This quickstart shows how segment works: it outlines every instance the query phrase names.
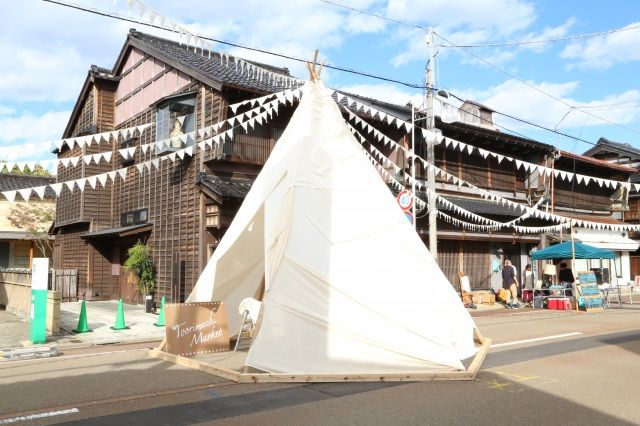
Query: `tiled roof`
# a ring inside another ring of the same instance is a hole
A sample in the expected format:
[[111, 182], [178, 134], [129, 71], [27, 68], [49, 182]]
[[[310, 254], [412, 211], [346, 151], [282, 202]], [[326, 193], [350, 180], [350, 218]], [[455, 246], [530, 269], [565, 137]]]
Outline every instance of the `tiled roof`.
[[225, 179], [215, 176], [206, 175], [205, 173], [200, 173], [198, 177], [198, 182], [213, 192], [223, 197], [236, 198], [243, 199], [249, 191], [254, 181], [231, 179]]
[[108, 238], [116, 236], [136, 235], [134, 234], [150, 231], [153, 227], [153, 223], [144, 223], [133, 225], [110, 228], [87, 232], [81, 235], [81, 238], [87, 239], [96, 238]]
[[[218, 52], [212, 52], [211, 57], [206, 53], [195, 52], [184, 44], [180, 44], [172, 41], [136, 31], [132, 29], [129, 35], [129, 39], [134, 41], [135, 45], [151, 53], [155, 52], [165, 56], [191, 69], [195, 70], [205, 76], [224, 85], [234, 86], [262, 92], [271, 92], [283, 90], [288, 86], [273, 84], [265, 79], [260, 79], [247, 76], [247, 72], [241, 72], [229, 57], [222, 57]], [[238, 58], [272, 72], [287, 77], [292, 77], [287, 68], [281, 68]]]
[[635, 160], [640, 159], [640, 150], [634, 147], [627, 143], [622, 143], [613, 141], [603, 137], [601, 137], [595, 146], [584, 152], [584, 156], [591, 156], [596, 154], [601, 151], [609, 151], [628, 156]]
[[[4, 173], [0, 173], [0, 191], [8, 191], [40, 186], [47, 185], [55, 183], [55, 177], [46, 177]], [[55, 193], [51, 188], [47, 187], [45, 191], [45, 197], [55, 197]]]

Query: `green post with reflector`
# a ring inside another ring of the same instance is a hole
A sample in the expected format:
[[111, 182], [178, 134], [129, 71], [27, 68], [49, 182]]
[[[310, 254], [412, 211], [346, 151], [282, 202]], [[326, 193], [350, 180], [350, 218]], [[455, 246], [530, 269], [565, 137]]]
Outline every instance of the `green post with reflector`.
[[30, 337], [32, 344], [46, 343], [46, 321], [47, 299], [48, 276], [49, 262], [49, 258], [34, 258], [32, 262], [31, 291]]

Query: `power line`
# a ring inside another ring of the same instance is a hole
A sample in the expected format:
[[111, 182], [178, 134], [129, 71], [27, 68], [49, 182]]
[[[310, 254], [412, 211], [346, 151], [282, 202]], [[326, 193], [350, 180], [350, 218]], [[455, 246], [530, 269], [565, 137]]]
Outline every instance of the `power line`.
[[[575, 136], [573, 136], [555, 129], [551, 129], [542, 125], [523, 119], [492, 109], [494, 113], [525, 124], [544, 130], [548, 131], [557, 135], [569, 138], [573, 140], [583, 142], [595, 146], [598, 144]], [[516, 132], [498, 124], [494, 123], [495, 125], [524, 138], [532, 141], [537, 142], [533, 139], [520, 133]], [[447, 91], [448, 94], [453, 97], [462, 102], [465, 102], [465, 100], [451, 92]], [[466, 110], [466, 112], [473, 116], [481, 119], [481, 117], [470, 112]], [[456, 106], [448, 102], [443, 101], [449, 105]]]
[[[135, 23], [162, 30], [172, 32], [172, 30], [161, 26], [136, 20], [120, 15], [57, 0], [42, 0], [42, 1], [67, 7], [109, 18]], [[328, 65], [324, 67], [336, 70], [355, 74], [371, 78], [403, 85], [411, 88], [420, 89], [426, 89], [425, 85], [418, 85], [397, 80], [360, 71]], [[235, 43], [208, 37], [197, 36], [206, 40], [235, 47], [279, 57], [299, 62], [307, 62], [306, 60], [258, 48], [249, 47]], [[595, 143], [555, 130], [547, 128], [541, 125], [497, 111], [493, 111], [498, 114], [523, 123], [569, 138], [593, 145], [595, 145]], [[391, 21], [397, 23], [422, 29], [424, 28], [378, 15], [352, 8], [325, 0], [319, 0], [319, 1]], [[535, 89], [570, 107], [572, 106], [559, 99], [552, 96], [532, 85], [510, 74], [485, 60], [467, 52], [468, 53], [505, 73], [510, 76]], [[509, 128], [497, 124], [495, 125], [509, 132], [534, 142], [535, 140]], [[451, 42], [440, 35], [436, 34], [445, 41], [451, 44]], [[465, 101], [449, 92], [452, 96], [463, 102]], [[581, 112], [591, 115], [585, 111]], [[447, 102], [444, 103], [455, 106]], [[579, 109], [577, 106], [572, 108]], [[594, 116], [596, 119], [601, 117]], [[617, 125], [616, 123], [610, 122], [612, 124]]]
[[440, 47], [469, 48], [501, 47], [524, 45], [549, 43], [596, 37], [625, 31], [640, 29], [640, 25], [635, 25], [633, 26], [629, 26], [603, 31], [591, 33], [569, 36], [545, 39], [538, 39], [517, 41], [509, 42], [480, 44], [458, 45], [440, 45]]
[[[632, 132], [640, 134], [640, 131], [621, 124], [617, 123], [584, 110], [561, 99], [520, 78], [498, 66], [479, 56], [478, 56], [462, 47], [457, 47], [463, 52], [471, 56], [496, 69], [506, 75], [550, 98], [566, 106], [577, 110], [592, 117]], [[436, 32], [433, 33], [450, 45], [455, 47], [455, 44]]]
[[[579, 107], [572, 105], [561, 99], [518, 77], [465, 49], [466, 45], [457, 45], [434, 31], [433, 33], [449, 44], [447, 45], [439, 45], [445, 47], [454, 47], [459, 49], [471, 56], [498, 70], [508, 76], [548, 97], [569, 107], [580, 111], [585, 114], [602, 121], [635, 133], [640, 133], [640, 131], [612, 121], [594, 114], [588, 111], [584, 111]], [[319, 1], [356, 12], [364, 14], [403, 25], [425, 30], [426, 28], [398, 20], [347, 6], [327, 0], [319, 0]], [[579, 36], [573, 36], [577, 38], [617, 32], [625, 30], [640, 28], [640, 24], [638, 26], [616, 29], [598, 33], [587, 34]]]
[[423, 30], [426, 32], [427, 28], [418, 25], [412, 24], [398, 20], [397, 20], [381, 15], [355, 8], [338, 3], [326, 0], [318, 0], [321, 2], [342, 8], [355, 12], [375, 17], [380, 19], [407, 26]]
[[[105, 12], [96, 9], [56, 0], [42, 0], [42, 1], [94, 14], [101, 16], [146, 26], [174, 33], [173, 30], [162, 26], [133, 19], [114, 13]], [[323, 68], [327, 68], [379, 80], [398, 84], [415, 89], [425, 89], [424, 85], [406, 82], [353, 69], [329, 65], [325, 64]], [[263, 49], [251, 47], [223, 40], [197, 35], [199, 38], [217, 43], [247, 50], [266, 54], [298, 62], [305, 63], [307, 60]]]

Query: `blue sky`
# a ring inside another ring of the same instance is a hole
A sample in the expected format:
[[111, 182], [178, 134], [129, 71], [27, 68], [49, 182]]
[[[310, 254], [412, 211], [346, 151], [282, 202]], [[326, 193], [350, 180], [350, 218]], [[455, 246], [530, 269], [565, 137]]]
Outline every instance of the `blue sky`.
[[[495, 66], [491, 66], [456, 48], [439, 47], [436, 62], [436, 86], [506, 113], [595, 142], [602, 136], [640, 148], [640, 28], [596, 37], [529, 45], [488, 47], [467, 49]], [[0, 35], [0, 146], [22, 145], [21, 150], [0, 150], [4, 159], [50, 159], [50, 154], [31, 143], [60, 138], [90, 65], [112, 67], [130, 27], [176, 39], [171, 33], [93, 15], [38, 0], [25, 0], [4, 8]], [[423, 30], [355, 12], [316, 0], [297, 1], [227, 0], [145, 0], [146, 4], [168, 18], [199, 34], [308, 59], [316, 47], [327, 63], [416, 84], [422, 83], [428, 53]], [[640, 3], [634, 1], [600, 2], [593, 1], [455, 0], [335, 1], [342, 4], [421, 27], [432, 26], [437, 33], [458, 44], [500, 44], [506, 42], [566, 37], [640, 25]], [[327, 69], [323, 74], [326, 85], [401, 104], [411, 100], [420, 104], [421, 90]], [[499, 119], [499, 124], [530, 137], [581, 154], [590, 146], [538, 130], [513, 120]], [[214, 49], [276, 65], [287, 66], [299, 77], [305, 78], [306, 72], [300, 63], [216, 44]], [[137, 0], [129, 11], [127, 0], [74, 0], [78, 4], [138, 19]], [[586, 110], [616, 125], [581, 112]], [[435, 42], [446, 44], [440, 37]]]

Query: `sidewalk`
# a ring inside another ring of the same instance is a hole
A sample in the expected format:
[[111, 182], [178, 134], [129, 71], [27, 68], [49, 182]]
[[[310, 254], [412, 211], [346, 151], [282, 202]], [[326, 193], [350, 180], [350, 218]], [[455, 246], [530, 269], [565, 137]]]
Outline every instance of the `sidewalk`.
[[[109, 328], [115, 324], [118, 301], [96, 301], [94, 302], [86, 302], [88, 326], [93, 332], [75, 334], [72, 340], [78, 340], [89, 345], [99, 345], [117, 343], [163, 340], [165, 333], [164, 327], [157, 327], [153, 325], [158, 319], [158, 315], [145, 313], [144, 305], [124, 305], [124, 312], [125, 322], [129, 329], [123, 330], [113, 330]], [[61, 304], [61, 329], [70, 333], [77, 327], [80, 314], [81, 302], [69, 302]]]
[[[124, 312], [125, 322], [129, 329], [123, 330], [113, 330], [109, 328], [115, 324], [118, 301], [96, 301], [86, 303], [88, 325], [92, 332], [75, 334], [71, 331], [77, 327], [80, 314], [81, 302], [67, 302], [61, 304], [61, 330], [59, 334], [47, 336], [47, 342], [43, 346], [57, 347], [58, 349], [119, 343], [145, 342], [163, 340], [165, 333], [165, 328], [152, 325], [158, 320], [158, 315], [145, 313], [143, 305], [124, 305]], [[7, 311], [0, 311], [0, 352], [17, 348], [38, 346], [31, 343], [29, 339], [29, 320]]]

